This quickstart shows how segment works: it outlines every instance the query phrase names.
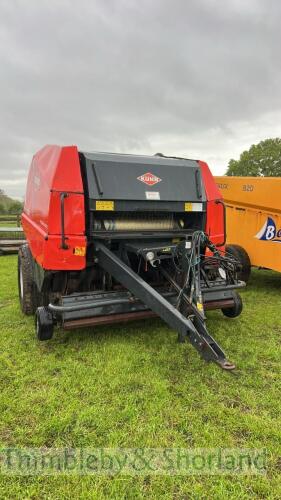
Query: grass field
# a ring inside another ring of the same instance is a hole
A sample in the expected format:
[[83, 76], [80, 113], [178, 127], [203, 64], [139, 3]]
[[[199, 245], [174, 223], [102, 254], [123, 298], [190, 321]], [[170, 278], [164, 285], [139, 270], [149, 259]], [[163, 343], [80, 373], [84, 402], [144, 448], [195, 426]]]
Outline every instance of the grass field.
[[217, 365], [204, 363], [190, 345], [176, 343], [176, 334], [158, 319], [121, 326], [102, 327], [69, 332], [57, 331], [52, 341], [40, 344], [34, 340], [33, 318], [23, 316], [20, 312], [17, 297], [16, 272], [16, 256], [0, 257], [1, 292], [0, 297], [0, 442], [1, 446], [34, 447], [211, 447], [267, 448], [269, 465], [266, 476], [149, 476], [141, 477], [119, 476], [114, 477], [74, 476], [40, 477], [0, 477], [0, 498], [28, 498], [137, 499], [142, 498], [163, 499], [216, 499], [281, 498], [280, 472], [281, 466], [280, 381], [281, 325], [280, 311], [281, 293], [281, 274], [264, 271], [254, 271], [247, 289], [243, 292], [244, 310], [240, 318], [233, 320], [227, 319], [218, 311], [208, 313], [208, 327], [238, 367], [235, 373], [223, 372]]
[[18, 227], [18, 221], [16, 216], [8, 215], [0, 215], [0, 228], [3, 227]]

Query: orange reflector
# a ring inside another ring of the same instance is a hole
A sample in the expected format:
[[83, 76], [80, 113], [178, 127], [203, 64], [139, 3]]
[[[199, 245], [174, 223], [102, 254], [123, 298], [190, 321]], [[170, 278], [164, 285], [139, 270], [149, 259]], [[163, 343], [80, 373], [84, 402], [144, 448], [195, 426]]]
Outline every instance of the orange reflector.
[[86, 248], [85, 246], [83, 247], [75, 247], [74, 250], [74, 255], [79, 256], [85, 256], [86, 254]]

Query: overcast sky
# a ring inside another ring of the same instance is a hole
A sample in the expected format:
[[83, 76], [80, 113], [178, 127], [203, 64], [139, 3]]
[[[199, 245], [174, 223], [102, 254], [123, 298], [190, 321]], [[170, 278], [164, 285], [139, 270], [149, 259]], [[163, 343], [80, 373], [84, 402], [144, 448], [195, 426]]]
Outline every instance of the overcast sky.
[[158, 152], [206, 160], [215, 174], [224, 174], [229, 158], [238, 158], [243, 150], [264, 138], [281, 136], [281, 2], [276, 0], [25, 0], [0, 0], [0, 186], [9, 196], [24, 197], [27, 171], [33, 154], [45, 144], [77, 144], [80, 149], [151, 154]]

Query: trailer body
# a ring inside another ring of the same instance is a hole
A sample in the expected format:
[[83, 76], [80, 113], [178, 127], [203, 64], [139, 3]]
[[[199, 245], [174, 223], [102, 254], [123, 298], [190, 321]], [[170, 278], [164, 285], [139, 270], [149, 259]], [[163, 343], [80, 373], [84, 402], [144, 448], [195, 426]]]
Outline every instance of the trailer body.
[[221, 349], [206, 329], [204, 309], [221, 309], [227, 317], [239, 316], [243, 304], [234, 290], [245, 285], [237, 279], [237, 260], [223, 256], [219, 249], [225, 250], [225, 206], [207, 164], [201, 161], [157, 155], [149, 156], [79, 152], [76, 146], [46, 146], [34, 156], [29, 173], [22, 221], [27, 243], [19, 252], [19, 294], [23, 312], [36, 314], [37, 335], [40, 340], [51, 339], [54, 323], [69, 328], [124, 321], [158, 315], [178, 331], [180, 341], [187, 339], [205, 359], [215, 361], [227, 369], [232, 368]]
[[218, 187], [222, 195], [226, 205], [227, 219], [226, 227], [227, 241], [227, 245], [238, 245], [246, 251], [249, 257], [252, 266], [267, 268], [281, 272], [281, 255], [280, 251], [281, 237], [281, 178], [275, 177], [249, 177], [221, 176], [215, 178]]

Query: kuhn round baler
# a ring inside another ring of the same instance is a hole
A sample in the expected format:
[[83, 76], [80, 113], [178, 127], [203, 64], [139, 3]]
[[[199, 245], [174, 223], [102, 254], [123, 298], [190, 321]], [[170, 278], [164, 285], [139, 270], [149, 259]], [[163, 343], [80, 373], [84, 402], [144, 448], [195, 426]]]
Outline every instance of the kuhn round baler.
[[76, 147], [46, 146], [34, 156], [29, 173], [22, 222], [27, 242], [19, 251], [18, 270], [19, 294], [22, 311], [26, 314], [35, 314], [38, 340], [52, 339], [55, 324], [67, 329], [147, 318], [157, 315], [178, 332], [179, 340], [184, 342], [187, 338], [205, 360], [216, 362], [226, 370], [235, 366], [228, 362], [222, 350], [206, 329], [204, 310], [209, 309], [221, 309], [225, 316], [232, 317], [238, 316], [242, 309], [241, 299], [235, 290], [245, 285], [237, 279], [238, 261], [224, 253], [225, 233], [225, 208], [218, 189], [206, 163], [182, 158], [168, 157], [159, 154], [151, 157], [145, 156], [79, 152]]

